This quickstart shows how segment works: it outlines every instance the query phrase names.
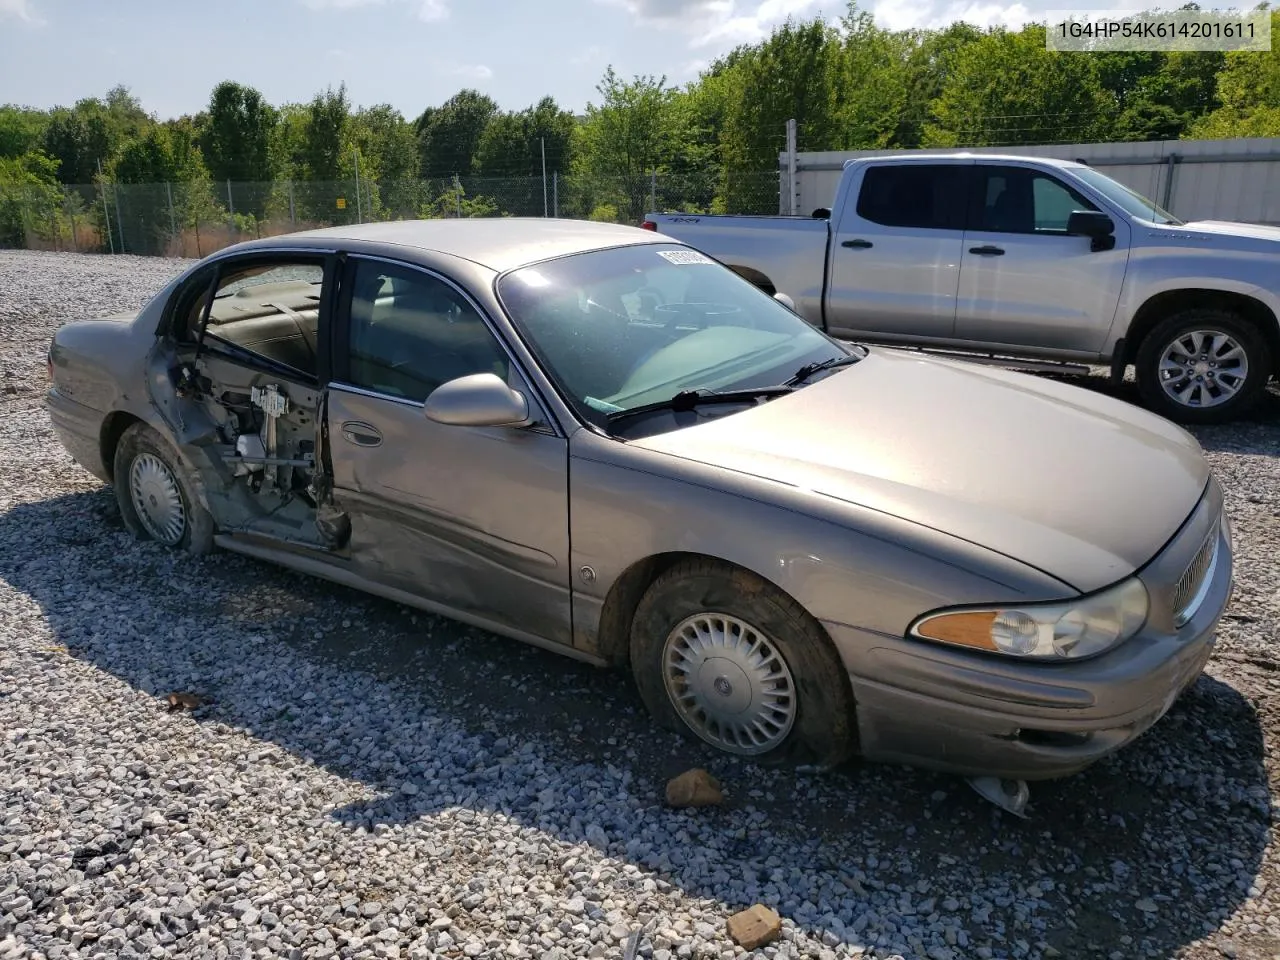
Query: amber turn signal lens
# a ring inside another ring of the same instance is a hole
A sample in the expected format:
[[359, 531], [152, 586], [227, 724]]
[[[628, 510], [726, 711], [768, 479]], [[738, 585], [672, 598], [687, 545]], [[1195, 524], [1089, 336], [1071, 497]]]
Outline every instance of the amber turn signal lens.
[[985, 650], [994, 651], [998, 649], [992, 638], [992, 626], [997, 616], [995, 611], [977, 611], [973, 612], [961, 612], [933, 618], [921, 624], [916, 632], [924, 638]]

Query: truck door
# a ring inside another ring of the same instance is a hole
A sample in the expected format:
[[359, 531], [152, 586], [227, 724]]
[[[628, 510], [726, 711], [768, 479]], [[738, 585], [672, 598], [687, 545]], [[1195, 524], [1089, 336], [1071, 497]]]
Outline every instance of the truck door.
[[[891, 342], [898, 340], [949, 340], [953, 334], [963, 238], [965, 182], [972, 160], [921, 161], [896, 159], [880, 163], [868, 163], [845, 192], [844, 209], [833, 211], [835, 222], [829, 254], [826, 312], [829, 331], [836, 336]], [[856, 178], [859, 174], [852, 167], [846, 175]]]
[[968, 227], [964, 237], [956, 318], [956, 339], [988, 347], [1005, 347], [1023, 352], [1059, 351], [1066, 354], [1097, 356], [1111, 329], [1127, 265], [1130, 241], [1128, 224], [1115, 218], [1114, 247], [1095, 250], [1090, 238], [1065, 232], [1071, 211], [1100, 209], [1077, 189], [1044, 168], [978, 160], [973, 169]]

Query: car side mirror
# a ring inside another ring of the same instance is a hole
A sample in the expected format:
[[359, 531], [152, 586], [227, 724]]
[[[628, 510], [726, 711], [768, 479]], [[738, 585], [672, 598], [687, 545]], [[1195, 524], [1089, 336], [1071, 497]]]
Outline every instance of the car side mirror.
[[773, 297], [777, 301], [793, 312], [796, 312], [796, 307], [792, 298], [786, 294], [781, 292], [776, 292]]
[[1071, 235], [1086, 236], [1092, 239], [1092, 250], [1097, 251], [1115, 247], [1115, 224], [1111, 217], [1100, 211], [1089, 211], [1077, 210], [1070, 214], [1067, 225], [1067, 233]]
[[526, 426], [532, 422], [528, 401], [524, 395], [508, 386], [506, 382], [493, 373], [479, 373], [454, 379], [439, 386], [428, 396], [424, 405], [424, 413], [427, 418], [441, 424], [461, 426]]

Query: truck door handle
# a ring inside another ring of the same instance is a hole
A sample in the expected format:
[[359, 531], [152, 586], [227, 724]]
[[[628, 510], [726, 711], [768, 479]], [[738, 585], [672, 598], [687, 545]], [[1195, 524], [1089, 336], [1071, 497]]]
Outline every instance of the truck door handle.
[[382, 436], [376, 428], [369, 424], [357, 421], [347, 421], [341, 425], [341, 435], [349, 442], [360, 446], [371, 447], [380, 445], [382, 441]]
[[842, 247], [851, 248], [871, 248], [873, 243], [864, 239], [850, 239], [841, 242]]
[[1002, 255], [1006, 252], [1003, 249], [993, 245], [977, 246], [969, 248], [969, 253], [986, 256], [997, 256]]

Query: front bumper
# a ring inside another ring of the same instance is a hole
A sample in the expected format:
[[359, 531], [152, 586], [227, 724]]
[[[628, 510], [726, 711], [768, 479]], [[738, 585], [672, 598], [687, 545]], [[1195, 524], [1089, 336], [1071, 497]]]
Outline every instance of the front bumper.
[[[1110, 652], [1076, 663], [1032, 663], [871, 632], [840, 624], [824, 623], [850, 671], [863, 756], [870, 760], [896, 762], [962, 774], [1034, 780], [1066, 776], [1079, 771], [1134, 740], [1159, 720], [1199, 675], [1212, 652], [1216, 628], [1232, 589], [1232, 548], [1220, 530], [1222, 490], [1212, 481], [1203, 500], [1168, 546], [1139, 573], [1151, 596], [1151, 612], [1142, 632]], [[1198, 608], [1181, 627], [1174, 626], [1173, 586], [1210, 535], [1218, 537], [1218, 555]]]

